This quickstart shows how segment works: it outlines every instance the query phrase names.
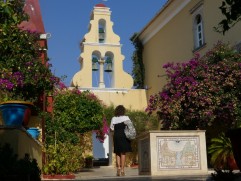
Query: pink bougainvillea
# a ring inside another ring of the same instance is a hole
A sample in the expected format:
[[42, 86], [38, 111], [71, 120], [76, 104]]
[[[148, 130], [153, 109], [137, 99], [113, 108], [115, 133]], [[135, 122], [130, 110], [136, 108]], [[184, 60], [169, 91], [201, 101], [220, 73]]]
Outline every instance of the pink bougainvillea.
[[93, 131], [96, 133], [96, 138], [102, 143], [103, 143], [106, 137], [107, 134], [108, 136], [109, 132], [109, 127], [106, 119], [104, 116], [103, 121], [103, 123], [101, 128], [98, 130]]
[[232, 126], [236, 125], [241, 115], [240, 111], [241, 91], [241, 54], [240, 54], [228, 45], [218, 42], [213, 49], [209, 51], [202, 58], [197, 54], [194, 58], [187, 62], [183, 63], [169, 63], [163, 66], [166, 70], [167, 78], [167, 83], [161, 92], [155, 94], [150, 97], [148, 106], [146, 110], [150, 115], [153, 112], [157, 112], [163, 124], [163, 129], [190, 129], [205, 128], [212, 125], [214, 121], [221, 120], [223, 124], [227, 124], [228, 126]]

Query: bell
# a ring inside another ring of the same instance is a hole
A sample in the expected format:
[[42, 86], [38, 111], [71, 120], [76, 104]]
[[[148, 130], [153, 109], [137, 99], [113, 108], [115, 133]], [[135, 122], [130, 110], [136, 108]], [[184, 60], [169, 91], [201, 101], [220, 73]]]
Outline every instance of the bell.
[[106, 67], [105, 72], [112, 72], [112, 61], [110, 57], [109, 56], [106, 60]]
[[98, 71], [98, 59], [94, 57], [92, 59], [92, 71]]
[[92, 71], [98, 71], [98, 67], [97, 62], [92, 62]]
[[105, 72], [112, 72], [112, 63], [107, 63], [106, 67]]
[[102, 43], [104, 42], [105, 36], [105, 32], [103, 28], [99, 28], [99, 42]]

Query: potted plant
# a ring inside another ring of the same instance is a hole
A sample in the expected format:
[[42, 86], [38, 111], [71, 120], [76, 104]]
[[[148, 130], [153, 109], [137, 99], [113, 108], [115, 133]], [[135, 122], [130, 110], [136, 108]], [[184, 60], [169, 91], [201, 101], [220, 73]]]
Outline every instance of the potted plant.
[[[42, 61], [40, 56], [41, 56], [39, 40], [40, 38], [40, 33], [24, 29], [20, 26], [23, 21], [28, 21], [28, 16], [23, 10], [24, 5], [24, 1], [14, 0], [12, 1], [8, 0], [6, 1], [0, 1], [0, 10], [1, 14], [0, 23], [0, 67], [0, 101], [1, 105], [5, 105], [13, 103], [9, 101], [14, 101], [15, 104], [20, 103], [23, 105], [22, 107], [26, 109], [26, 105], [30, 105], [30, 102], [37, 106], [37, 102], [42, 101], [42, 96], [44, 92], [52, 91], [55, 83], [57, 83], [59, 79], [55, 77], [52, 73], [50, 69], [50, 65], [47, 60]], [[21, 102], [15, 102], [20, 100]]]
[[93, 159], [94, 159], [93, 155], [87, 155], [85, 158], [85, 167], [88, 168], [92, 168], [93, 166]]
[[212, 166], [216, 169], [223, 170], [233, 170], [237, 169], [237, 166], [234, 157], [231, 142], [229, 138], [224, 135], [226, 134], [222, 133], [216, 138], [212, 138], [211, 140], [211, 144], [208, 148], [208, 154], [210, 154], [211, 158], [210, 162]]
[[226, 136], [230, 138], [232, 146], [232, 148], [235, 160], [240, 171], [241, 171], [241, 146], [240, 142], [241, 136], [241, 128], [236, 128], [232, 129], [229, 129], [226, 134]]

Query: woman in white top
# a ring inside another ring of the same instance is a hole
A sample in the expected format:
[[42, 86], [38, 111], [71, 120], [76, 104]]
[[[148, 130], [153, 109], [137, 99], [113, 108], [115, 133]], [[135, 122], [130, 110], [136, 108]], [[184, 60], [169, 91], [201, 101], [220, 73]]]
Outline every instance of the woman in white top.
[[115, 116], [112, 118], [110, 127], [112, 131], [114, 131], [113, 139], [114, 145], [114, 152], [116, 155], [116, 162], [117, 172], [117, 176], [123, 176], [125, 175], [125, 171], [124, 170], [125, 166], [126, 152], [130, 152], [132, 151], [131, 146], [131, 142], [130, 140], [126, 138], [124, 131], [125, 127], [126, 126], [124, 122], [128, 120], [130, 120], [128, 116], [125, 116], [125, 107], [122, 105], [120, 105], [115, 108]]

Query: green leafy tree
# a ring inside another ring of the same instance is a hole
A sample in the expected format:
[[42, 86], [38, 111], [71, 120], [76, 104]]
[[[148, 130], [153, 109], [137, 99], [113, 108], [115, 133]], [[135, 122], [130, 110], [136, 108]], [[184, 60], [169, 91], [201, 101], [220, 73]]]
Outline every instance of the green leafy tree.
[[133, 67], [132, 74], [134, 78], [134, 86], [136, 86], [136, 88], [140, 88], [140, 89], [145, 87], [144, 83], [145, 77], [145, 69], [142, 57], [143, 47], [142, 43], [137, 36], [136, 32], [130, 39], [135, 47], [135, 51], [133, 53], [132, 57], [133, 63]]
[[86, 91], [81, 92], [77, 89], [70, 90], [63, 87], [60, 89], [56, 89], [54, 96], [53, 109], [53, 114], [47, 114], [46, 121], [46, 140], [45, 144], [46, 152], [46, 160], [44, 165], [43, 170], [45, 174], [68, 174], [72, 172], [77, 171], [82, 166], [84, 161], [83, 156], [83, 152], [84, 152], [82, 143], [84, 143], [84, 133], [102, 128], [103, 112], [103, 107], [102, 103], [92, 92]]
[[53, 113], [52, 117], [48, 120], [47, 125], [47, 133], [46, 131], [48, 141], [53, 142], [56, 136], [58, 141], [63, 142], [68, 141], [74, 143], [74, 144], [79, 143], [80, 135], [86, 132], [99, 129], [102, 125], [103, 115], [103, 106], [99, 99], [92, 93], [85, 91], [81, 92], [76, 89], [71, 90], [63, 89], [65, 90], [60, 90], [56, 92], [54, 96]]
[[215, 27], [216, 31], [221, 32], [224, 34], [232, 27], [238, 22], [241, 20], [241, 1], [239, 0], [224, 0], [223, 2], [222, 0], [222, 5], [218, 8], [220, 9], [222, 13], [225, 17], [221, 22], [220, 20], [218, 27]]

